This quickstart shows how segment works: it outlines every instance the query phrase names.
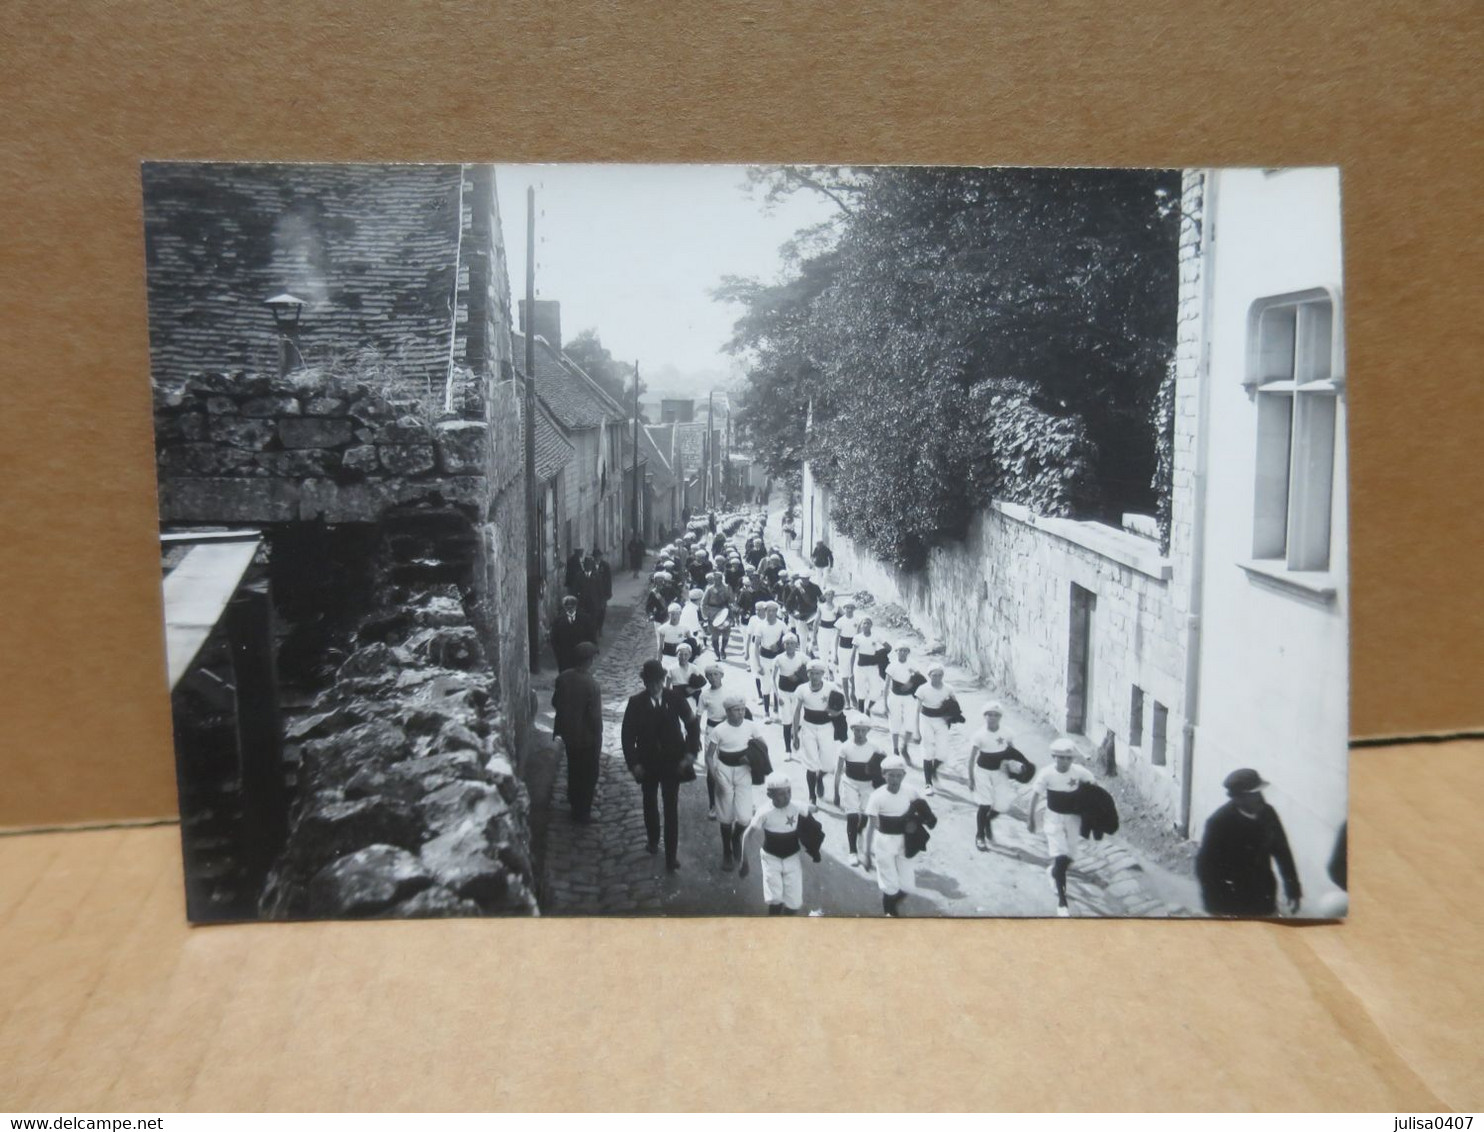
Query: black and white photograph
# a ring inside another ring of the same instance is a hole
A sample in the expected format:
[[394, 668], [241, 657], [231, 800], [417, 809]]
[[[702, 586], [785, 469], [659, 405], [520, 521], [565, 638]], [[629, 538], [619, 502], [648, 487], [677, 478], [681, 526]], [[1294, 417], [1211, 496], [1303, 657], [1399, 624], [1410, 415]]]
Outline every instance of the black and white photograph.
[[1340, 170], [1332, 167], [1187, 169], [764, 165], [255, 164], [147, 162], [142, 183], [164, 616], [188, 916], [194, 922], [514, 915], [1340, 919], [1347, 914], [1348, 571]]

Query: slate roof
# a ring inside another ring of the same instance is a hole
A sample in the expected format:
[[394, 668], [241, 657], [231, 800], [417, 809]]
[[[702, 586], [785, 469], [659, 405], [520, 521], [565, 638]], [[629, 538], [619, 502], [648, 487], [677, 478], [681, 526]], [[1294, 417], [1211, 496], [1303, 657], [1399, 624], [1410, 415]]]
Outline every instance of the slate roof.
[[[607, 421], [624, 420], [625, 412], [574, 364], [538, 334], [535, 338], [535, 375], [538, 395], [550, 408], [557, 421], [567, 429], [595, 428]], [[524, 378], [526, 352], [524, 334], [512, 333], [515, 370]]]
[[537, 482], [544, 483], [556, 476], [571, 460], [575, 450], [549, 408], [538, 396], [537, 403], [535, 447], [535, 473]]
[[453, 324], [452, 301], [458, 273], [461, 167], [457, 165], [311, 165], [148, 163], [142, 169], [152, 365], [156, 382], [203, 370], [275, 370], [278, 335], [262, 300], [286, 290], [305, 300], [300, 341], [306, 364], [326, 365], [366, 350], [393, 364], [391, 379], [415, 387], [446, 378]]

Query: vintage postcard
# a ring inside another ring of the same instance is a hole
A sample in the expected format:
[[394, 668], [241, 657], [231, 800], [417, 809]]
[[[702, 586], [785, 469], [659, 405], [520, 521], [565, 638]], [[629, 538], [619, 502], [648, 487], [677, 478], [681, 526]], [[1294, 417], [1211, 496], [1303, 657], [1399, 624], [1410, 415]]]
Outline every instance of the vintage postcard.
[[165, 616], [188, 910], [192, 920], [542, 915], [705, 915], [1334, 918], [1346, 914], [1347, 671], [1346, 446], [1340, 181], [1338, 169], [1079, 169], [971, 167], [148, 164], [142, 169]]

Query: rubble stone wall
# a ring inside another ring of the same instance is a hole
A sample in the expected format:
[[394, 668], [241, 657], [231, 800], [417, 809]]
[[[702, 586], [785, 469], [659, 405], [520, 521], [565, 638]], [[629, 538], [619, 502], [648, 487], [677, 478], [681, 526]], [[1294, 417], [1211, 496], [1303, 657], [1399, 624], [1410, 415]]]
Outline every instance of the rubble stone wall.
[[[422, 564], [407, 562], [395, 543], [429, 536], [405, 533], [389, 524], [380, 599], [355, 632], [352, 649], [330, 686], [317, 697], [310, 713], [289, 727], [287, 740], [299, 753], [299, 780], [285, 849], [271, 872], [260, 902], [260, 913], [269, 918], [531, 914], [537, 912], [528, 823], [528, 796], [508, 754], [509, 719], [490, 690], [494, 676], [458, 586], [448, 583], [415, 584]], [[457, 528], [444, 524], [443, 539]]]

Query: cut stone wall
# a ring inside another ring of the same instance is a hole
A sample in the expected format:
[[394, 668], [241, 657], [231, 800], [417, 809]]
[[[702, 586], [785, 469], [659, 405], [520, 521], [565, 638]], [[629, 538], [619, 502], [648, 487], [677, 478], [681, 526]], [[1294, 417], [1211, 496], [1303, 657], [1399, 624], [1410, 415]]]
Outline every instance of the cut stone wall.
[[[1067, 725], [1072, 584], [1096, 594], [1092, 624], [1090, 684], [1085, 735], [1096, 745], [1113, 731], [1119, 772], [1132, 778], [1141, 795], [1166, 819], [1176, 821], [1179, 802], [1179, 743], [1184, 675], [1184, 614], [1176, 604], [1172, 562], [1160, 556], [1157, 544], [1099, 524], [1036, 517], [1016, 505], [997, 505], [977, 515], [963, 544], [934, 549], [924, 570], [910, 574], [885, 564], [838, 531], [828, 530], [829, 493], [810, 479], [815, 528], [803, 532], [806, 547], [823, 533], [835, 554], [835, 576], [871, 593], [877, 602], [901, 605], [919, 628], [941, 641], [945, 652], [999, 690], [1061, 729]], [[1148, 747], [1155, 701], [1169, 709], [1165, 766], [1153, 766]], [[1130, 745], [1131, 693], [1135, 684], [1145, 691], [1143, 748]], [[807, 496], [800, 510], [806, 527], [811, 503]]]

